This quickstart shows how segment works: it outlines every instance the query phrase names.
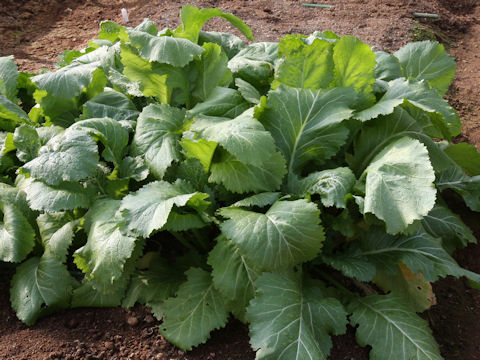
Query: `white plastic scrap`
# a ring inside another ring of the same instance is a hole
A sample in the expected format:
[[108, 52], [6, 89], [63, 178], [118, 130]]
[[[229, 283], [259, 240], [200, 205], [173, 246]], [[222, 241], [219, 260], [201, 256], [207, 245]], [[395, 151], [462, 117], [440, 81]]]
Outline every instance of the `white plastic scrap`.
[[125, 23], [128, 23], [129, 22], [128, 13], [127, 15], [127, 10], [124, 8], [122, 8], [121, 11], [121, 13], [123, 17]]

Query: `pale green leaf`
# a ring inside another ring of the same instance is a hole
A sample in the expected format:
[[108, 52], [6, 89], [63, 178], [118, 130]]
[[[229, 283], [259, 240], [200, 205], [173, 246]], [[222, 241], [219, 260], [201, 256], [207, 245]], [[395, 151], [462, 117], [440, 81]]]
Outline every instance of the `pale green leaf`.
[[438, 346], [433, 337], [426, 321], [415, 314], [402, 298], [392, 294], [388, 295], [374, 295], [355, 299], [347, 309], [353, 313], [350, 319], [352, 326], [360, 325], [356, 331], [356, 339], [361, 346], [371, 345], [372, 349], [370, 353], [370, 360], [388, 360], [392, 359], [405, 360], [442, 360]]
[[68, 250], [73, 240], [75, 230], [79, 223], [79, 220], [72, 220], [71, 216], [67, 213], [44, 213], [37, 217], [37, 223], [45, 250], [45, 254], [53, 255], [62, 263], [66, 262]]
[[83, 113], [82, 117], [86, 119], [95, 118], [110, 118], [118, 121], [125, 120], [136, 120], [139, 114], [139, 112], [127, 96], [122, 93], [106, 87], [104, 91], [90, 100], [83, 104]]
[[365, 183], [365, 194], [364, 213], [372, 213], [380, 219], [385, 221], [388, 233], [394, 234], [405, 230], [413, 221], [422, 219], [434, 207], [436, 196], [436, 190], [434, 185], [435, 175], [429, 159], [426, 147], [417, 140], [404, 137], [391, 143], [378, 153], [363, 173], [360, 180]]
[[184, 110], [175, 108], [165, 104], [153, 104], [144, 108], [138, 119], [131, 150], [134, 156], [142, 155], [151, 173], [160, 179], [164, 176], [166, 169], [175, 161], [181, 161], [180, 146], [181, 133], [184, 125], [185, 114]]
[[118, 179], [126, 179], [131, 178], [139, 182], [146, 179], [149, 173], [148, 167], [146, 165], [142, 157], [136, 156], [138, 157], [132, 157], [128, 156], [123, 158], [118, 170]]
[[474, 176], [480, 175], [480, 151], [473, 145], [464, 142], [462, 143], [452, 144], [444, 149], [445, 153], [452, 159], [468, 174]]
[[41, 146], [42, 145], [41, 140], [35, 128], [31, 126], [27, 125], [21, 125], [15, 129], [13, 138], [13, 142], [17, 150], [16, 154], [17, 158], [23, 162], [27, 162], [31, 160], [36, 157]]
[[189, 135], [193, 133], [184, 133], [181, 141], [181, 145], [183, 149], [183, 153], [187, 158], [192, 159], [198, 159], [202, 165], [205, 171], [208, 172], [216, 149], [218, 144], [213, 141], [209, 141], [202, 139], [197, 140], [189, 136]]
[[320, 252], [324, 238], [323, 229], [320, 223], [319, 211], [316, 205], [304, 199], [292, 201], [278, 201], [271, 206], [265, 214], [236, 208], [222, 208], [219, 214], [230, 219], [221, 224], [222, 233], [236, 244], [249, 262], [259, 269], [266, 271], [276, 269], [288, 268], [312, 259]]
[[17, 65], [15, 63], [13, 55], [8, 56], [0, 57], [0, 94], [6, 96], [9, 100], [14, 101], [16, 100], [17, 92], [17, 80], [19, 76]]
[[34, 247], [35, 241], [35, 234], [34, 230], [20, 209], [20, 208], [9, 202], [0, 201], [0, 209], [3, 214], [3, 220], [0, 224], [0, 260], [7, 262], [19, 262], [25, 259]]
[[288, 360], [294, 359], [311, 360], [327, 359], [332, 347], [332, 342], [329, 334], [339, 335], [346, 332], [347, 314], [342, 305], [337, 299], [326, 297], [318, 283], [307, 278], [302, 279], [302, 273], [263, 273], [256, 282], [257, 295], [251, 302], [247, 310], [247, 317], [250, 323], [251, 346], [257, 351], [255, 359]]
[[195, 208], [205, 206], [208, 204], [205, 200], [209, 195], [192, 191], [189, 185], [184, 182], [179, 181], [174, 184], [171, 184], [165, 181], [155, 181], [144, 186], [139, 190], [124, 197], [121, 202], [120, 212], [130, 231], [146, 238], [154, 231], [162, 228], [166, 223], [169, 215], [174, 205], [178, 207], [187, 206]]
[[321, 162], [330, 158], [336, 153], [345, 142], [349, 132], [346, 126], [341, 123], [352, 115], [353, 111], [350, 107], [356, 97], [352, 89], [346, 88], [337, 88], [329, 90], [305, 90], [281, 86], [269, 93], [265, 110], [260, 119], [266, 130], [271, 132], [277, 146], [287, 161], [289, 174], [300, 171], [308, 161], [314, 161]]
[[401, 65], [403, 74], [406, 77], [418, 80], [426, 80], [431, 87], [441, 96], [445, 95], [449, 87], [455, 76], [456, 66], [454, 58], [449, 55], [445, 50], [443, 45], [438, 43], [439, 42], [425, 41], [409, 43], [394, 53], [394, 56], [397, 57]]
[[480, 211], [480, 175], [471, 177], [466, 175], [459, 167], [454, 165], [443, 171], [438, 174], [435, 183], [440, 190], [451, 189], [461, 195], [469, 208], [474, 211]]
[[208, 116], [224, 117], [232, 119], [242, 114], [245, 110], [249, 109], [252, 105], [245, 101], [240, 92], [233, 89], [222, 87], [216, 87], [205, 101], [197, 103], [193, 108], [188, 111], [189, 116], [192, 117], [202, 114]]
[[199, 45], [203, 45], [205, 43], [215, 43], [221, 46], [223, 50], [230, 60], [234, 56], [241, 50], [245, 47], [245, 43], [241, 39], [234, 35], [229, 33], [212, 31], [200, 31], [198, 42], [199, 42]]
[[242, 97], [250, 103], [255, 104], [259, 104], [260, 102], [261, 95], [255, 87], [241, 78], [236, 78], [235, 81], [235, 85], [240, 93]]
[[199, 268], [191, 268], [186, 273], [187, 277], [187, 281], [180, 286], [176, 297], [167, 299], [163, 304], [164, 310], [164, 315], [163, 322], [160, 327], [160, 333], [170, 342], [184, 350], [188, 350], [206, 341], [211, 331], [223, 327], [227, 322], [228, 312], [225, 306], [225, 302], [220, 294], [215, 288], [209, 273]]
[[82, 180], [94, 174], [99, 160], [97, 146], [95, 142], [86, 132], [77, 130], [68, 130], [60, 137], [54, 137], [44, 146], [39, 151], [39, 156], [24, 165], [21, 169], [22, 173], [27, 173], [35, 179], [39, 179], [50, 185], [58, 185], [62, 182], [72, 182]]
[[241, 115], [233, 119], [215, 117], [197, 116], [189, 130], [196, 132], [199, 137], [207, 140], [216, 142], [242, 163], [258, 166], [270, 159], [275, 151], [275, 147], [273, 139], [269, 132], [265, 131], [261, 123], [252, 116], [250, 111], [246, 111]]
[[375, 52], [376, 60], [375, 73], [376, 79], [386, 81], [390, 81], [402, 77], [402, 70], [398, 59], [393, 55], [389, 53], [382, 51]]
[[224, 152], [220, 157], [218, 162], [212, 163], [211, 168], [211, 174], [208, 181], [211, 182], [224, 185], [227, 190], [238, 193], [243, 193], [252, 191], [257, 192], [278, 190], [281, 184], [286, 171], [284, 159], [280, 153], [274, 152], [270, 159], [258, 166], [243, 163], [230, 154]]
[[12, 306], [16, 313], [19, 319], [28, 325], [32, 325], [42, 313], [45, 307], [54, 307], [59, 309], [68, 307], [72, 291], [72, 280], [66, 266], [54, 257], [45, 255], [41, 258], [33, 257], [17, 267], [16, 273], [12, 279], [12, 286], [10, 295]]
[[297, 35], [283, 37], [279, 44], [279, 57], [283, 57], [283, 60], [277, 68], [275, 74], [275, 84], [281, 83], [292, 87], [315, 90], [316, 89], [327, 88], [332, 81], [334, 76], [333, 48], [333, 44], [325, 40], [315, 39], [311, 44], [307, 45], [302, 37]]

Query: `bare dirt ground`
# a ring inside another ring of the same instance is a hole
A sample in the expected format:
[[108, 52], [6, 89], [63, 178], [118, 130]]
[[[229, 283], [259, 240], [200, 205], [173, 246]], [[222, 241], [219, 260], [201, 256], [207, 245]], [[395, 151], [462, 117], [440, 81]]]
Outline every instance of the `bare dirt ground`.
[[[341, 35], [352, 34], [378, 49], [394, 51], [414, 37], [433, 36], [446, 43], [450, 53], [457, 60], [457, 75], [447, 97], [460, 114], [463, 122], [462, 138], [480, 148], [480, 7], [477, 0], [352, 0], [310, 1], [335, 5], [332, 9], [308, 8], [293, 0], [217, 0], [203, 1], [194, 0], [187, 2], [200, 7], [217, 7], [239, 16], [252, 28], [257, 41], [274, 41], [289, 33], [310, 33], [316, 30], [331, 30]], [[121, 309], [81, 309], [65, 311], [40, 321], [29, 329], [17, 320], [9, 304], [9, 280], [13, 270], [1, 268], [0, 276], [0, 359], [165, 359], [169, 360], [186, 359], [196, 360], [231, 359], [248, 360], [254, 358], [254, 352], [250, 349], [246, 327], [239, 323], [232, 323], [222, 330], [216, 331], [208, 342], [189, 353], [184, 353], [167, 343], [157, 332], [158, 323], [146, 309], [139, 307], [129, 311]], [[0, 56], [14, 54], [21, 71], [36, 72], [43, 68], [52, 68], [61, 50], [82, 48], [97, 34], [99, 21], [109, 19], [123, 24], [120, 8], [127, 8], [131, 27], [136, 25], [147, 16], [161, 27], [175, 28], [179, 24], [178, 11], [187, 1], [159, 0], [0, 0]], [[480, 360], [480, 291], [472, 290], [465, 281], [448, 278], [434, 284], [438, 304], [423, 315], [429, 321], [445, 360]], [[348, 335], [335, 337], [331, 360], [367, 360], [369, 349], [357, 346], [350, 330]], [[480, 246], [472, 245], [455, 255], [461, 266], [480, 273]], [[456, 210], [475, 231], [476, 237], [480, 240], [480, 223], [478, 214], [471, 214], [453, 199]], [[206, 29], [234, 32], [223, 20], [211, 20]], [[415, 19], [411, 12], [427, 12], [440, 14], [441, 19]]]

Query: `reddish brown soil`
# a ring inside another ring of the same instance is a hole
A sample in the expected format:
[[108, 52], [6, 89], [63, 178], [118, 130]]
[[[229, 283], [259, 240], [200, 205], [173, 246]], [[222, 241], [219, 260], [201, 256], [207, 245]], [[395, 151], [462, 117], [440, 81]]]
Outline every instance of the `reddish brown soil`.
[[[420, 20], [435, 29], [438, 37], [450, 44], [449, 51], [457, 60], [457, 75], [447, 98], [460, 113], [463, 123], [463, 138], [480, 148], [480, 71], [480, 7], [477, 0], [418, 0], [344, 0], [330, 1], [318, 0], [310, 2], [334, 4], [332, 9], [314, 9], [301, 6], [302, 1], [284, 0], [218, 0], [202, 1], [196, 0], [187, 2], [202, 7], [217, 7], [241, 17], [253, 30], [257, 41], [277, 40], [286, 33], [310, 33], [316, 30], [332, 30], [342, 35], [351, 34], [379, 49], [394, 51], [406, 43], [411, 37], [416, 20], [411, 15], [412, 11], [438, 13], [442, 17], [438, 20]], [[167, 343], [156, 331], [158, 324], [146, 309], [139, 307], [129, 311], [121, 309], [80, 309], [67, 311], [53, 315], [28, 328], [18, 321], [10, 308], [8, 294], [11, 271], [1, 268], [0, 276], [0, 359], [174, 359], [239, 359], [246, 360], [255, 358], [249, 345], [246, 327], [234, 321], [224, 329], [214, 332], [208, 343], [186, 354]], [[161, 27], [175, 28], [178, 24], [178, 11], [186, 1], [160, 0], [0, 0], [0, 56], [14, 54], [21, 70], [34, 72], [44, 68], [52, 68], [59, 52], [67, 48], [81, 49], [97, 34], [99, 21], [109, 19], [122, 23], [120, 8], [127, 8], [132, 27], [148, 16]], [[434, 284], [438, 304], [425, 313], [446, 360], [480, 360], [480, 291], [472, 290], [465, 281], [448, 278]], [[335, 360], [367, 360], [369, 350], [356, 345], [351, 330], [348, 334], [334, 338], [334, 347], [330, 359]], [[473, 245], [455, 254], [461, 266], [480, 273], [480, 246]], [[461, 205], [454, 202], [455, 209], [461, 213], [480, 239], [480, 227], [479, 216], [468, 212]], [[223, 20], [211, 20], [207, 29], [233, 31]]]

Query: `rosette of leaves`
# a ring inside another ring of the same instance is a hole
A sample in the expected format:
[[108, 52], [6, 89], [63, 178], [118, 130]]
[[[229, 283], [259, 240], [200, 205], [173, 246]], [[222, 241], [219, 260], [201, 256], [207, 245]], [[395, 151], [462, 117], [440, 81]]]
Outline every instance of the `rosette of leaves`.
[[475, 240], [472, 233], [442, 198], [446, 190], [458, 193], [472, 211], [480, 211], [480, 154], [472, 145], [449, 143], [460, 131], [460, 118], [443, 97], [454, 75], [455, 63], [441, 45], [433, 42], [410, 43], [395, 53], [376, 52], [353, 36], [339, 37], [330, 32], [286, 36], [278, 42], [247, 44], [232, 34], [200, 31], [204, 22], [216, 15], [228, 20], [252, 41], [251, 30], [240, 19], [216, 9], [200, 9], [188, 5], [181, 10], [181, 27], [159, 31], [148, 19], [134, 29], [109, 22], [102, 23], [99, 37], [82, 51], [65, 52], [57, 70], [39, 75], [19, 73], [12, 57], [0, 57], [0, 165], [2, 172], [0, 191], [0, 260], [18, 264], [11, 288], [11, 303], [19, 318], [29, 325], [54, 310], [71, 307], [146, 304], [162, 322], [159, 330], [169, 341], [186, 350], [206, 341], [212, 330], [223, 327], [231, 315], [250, 325], [251, 343], [259, 359], [327, 359], [332, 345], [331, 336], [345, 333], [348, 322], [355, 327], [359, 345], [371, 345], [371, 359], [442, 359], [426, 321], [417, 315], [435, 303], [430, 282], [449, 275], [480, 282], [480, 276], [461, 268], [449, 254]]

